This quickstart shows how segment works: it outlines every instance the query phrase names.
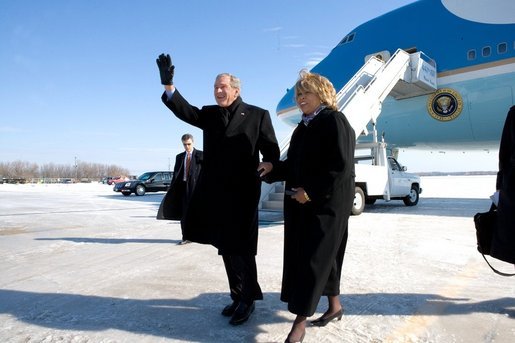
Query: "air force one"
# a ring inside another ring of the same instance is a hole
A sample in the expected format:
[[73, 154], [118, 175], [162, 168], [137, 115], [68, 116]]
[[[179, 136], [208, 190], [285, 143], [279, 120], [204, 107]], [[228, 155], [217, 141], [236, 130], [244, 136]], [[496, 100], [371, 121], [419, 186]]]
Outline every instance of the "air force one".
[[[361, 140], [366, 140], [372, 122], [379, 132], [383, 132], [390, 147], [407, 147], [439, 149], [498, 149], [501, 132], [508, 109], [514, 104], [515, 74], [515, 0], [420, 0], [373, 19], [359, 26], [346, 35], [329, 54], [311, 70], [330, 79], [338, 93], [338, 103], [342, 112], [349, 118], [371, 117], [362, 121], [349, 119]], [[289, 89], [277, 106], [277, 116], [294, 127], [299, 122], [301, 114], [295, 105], [293, 89]]]

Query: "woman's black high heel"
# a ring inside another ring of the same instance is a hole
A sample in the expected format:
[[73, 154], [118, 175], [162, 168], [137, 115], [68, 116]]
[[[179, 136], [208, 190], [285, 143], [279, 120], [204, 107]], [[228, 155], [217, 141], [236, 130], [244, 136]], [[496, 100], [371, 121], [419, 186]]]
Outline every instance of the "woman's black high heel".
[[312, 321], [311, 322], [312, 325], [321, 327], [325, 326], [331, 321], [335, 319], [339, 320], [337, 321], [341, 320], [343, 313], [343, 309], [340, 309], [339, 311], [331, 315], [324, 318], [324, 316]]

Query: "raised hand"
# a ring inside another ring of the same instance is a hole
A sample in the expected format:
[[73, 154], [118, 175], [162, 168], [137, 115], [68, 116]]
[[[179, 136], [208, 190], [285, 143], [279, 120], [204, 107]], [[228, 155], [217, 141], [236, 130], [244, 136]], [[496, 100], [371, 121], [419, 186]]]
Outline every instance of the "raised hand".
[[161, 54], [156, 61], [157, 64], [159, 69], [160, 74], [161, 82], [164, 85], [173, 85], [173, 81], [174, 71], [175, 66], [173, 65], [172, 64], [171, 58], [169, 54]]

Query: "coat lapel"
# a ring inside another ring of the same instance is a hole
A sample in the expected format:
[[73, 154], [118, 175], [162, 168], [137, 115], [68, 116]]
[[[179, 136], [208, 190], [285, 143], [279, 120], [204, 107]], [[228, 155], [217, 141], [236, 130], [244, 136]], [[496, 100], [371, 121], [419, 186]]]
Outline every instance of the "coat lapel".
[[226, 130], [226, 134], [228, 134], [232, 132], [248, 117], [249, 113], [248, 109], [245, 103], [241, 102], [237, 107], [228, 125]]

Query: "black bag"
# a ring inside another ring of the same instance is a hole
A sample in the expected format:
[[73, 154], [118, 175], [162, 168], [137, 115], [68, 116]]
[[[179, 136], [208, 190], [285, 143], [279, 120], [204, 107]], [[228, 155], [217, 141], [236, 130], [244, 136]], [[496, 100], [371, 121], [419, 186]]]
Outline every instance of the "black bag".
[[477, 213], [474, 216], [474, 221], [476, 229], [477, 246], [477, 250], [481, 253], [485, 255], [489, 255], [490, 253], [492, 239], [495, 228], [497, 224], [497, 207], [492, 203], [489, 212]]
[[501, 272], [494, 268], [490, 264], [484, 255], [490, 255], [492, 238], [497, 226], [497, 207], [492, 202], [489, 212], [477, 213], [474, 216], [474, 220], [476, 231], [477, 245], [477, 249], [482, 255], [486, 262], [493, 271], [498, 274], [504, 276], [515, 276], [515, 274], [510, 274]]

